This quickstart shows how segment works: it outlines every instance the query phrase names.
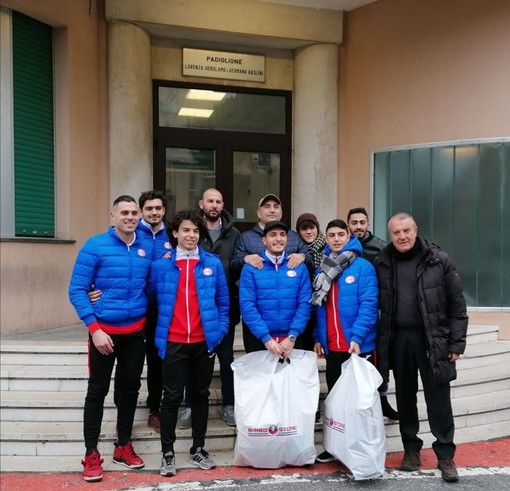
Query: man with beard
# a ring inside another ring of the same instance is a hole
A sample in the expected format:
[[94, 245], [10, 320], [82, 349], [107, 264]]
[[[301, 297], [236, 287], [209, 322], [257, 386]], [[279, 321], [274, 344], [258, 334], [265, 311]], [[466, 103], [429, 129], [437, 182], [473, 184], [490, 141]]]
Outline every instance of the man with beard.
[[[351, 234], [356, 236], [362, 245], [363, 251], [362, 257], [373, 264], [376, 256], [387, 244], [387, 242], [372, 234], [368, 229], [370, 225], [367, 212], [364, 207], [358, 207], [350, 210], [347, 217], [348, 226]], [[379, 388], [382, 410], [384, 416], [392, 420], [398, 421], [399, 417], [398, 412], [393, 409], [390, 404], [387, 397], [388, 389], [388, 383], [384, 382]]]
[[[222, 263], [229, 288], [230, 302], [229, 325], [229, 331], [220, 343], [216, 351], [219, 359], [223, 409], [223, 420], [230, 426], [235, 426], [234, 407], [233, 373], [230, 366], [234, 359], [233, 350], [235, 327], [240, 321], [238, 298], [238, 289], [230, 269], [230, 263], [233, 253], [235, 242], [240, 233], [234, 226], [234, 221], [232, 215], [224, 209], [223, 197], [220, 191], [214, 188], [209, 188], [204, 191], [200, 200], [199, 205], [208, 233], [203, 235], [200, 245], [205, 251], [218, 255]], [[178, 424], [180, 428], [191, 427], [191, 411], [187, 399], [186, 406], [180, 417]]]

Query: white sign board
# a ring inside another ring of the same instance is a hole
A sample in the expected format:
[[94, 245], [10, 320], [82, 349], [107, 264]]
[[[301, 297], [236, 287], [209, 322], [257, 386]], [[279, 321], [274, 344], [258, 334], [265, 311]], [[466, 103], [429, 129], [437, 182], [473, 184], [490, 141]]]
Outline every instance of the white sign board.
[[265, 82], [265, 57], [261, 55], [255, 55], [217, 51], [213, 51], [187, 48], [183, 48], [183, 76], [189, 76], [239, 80], [261, 82]]

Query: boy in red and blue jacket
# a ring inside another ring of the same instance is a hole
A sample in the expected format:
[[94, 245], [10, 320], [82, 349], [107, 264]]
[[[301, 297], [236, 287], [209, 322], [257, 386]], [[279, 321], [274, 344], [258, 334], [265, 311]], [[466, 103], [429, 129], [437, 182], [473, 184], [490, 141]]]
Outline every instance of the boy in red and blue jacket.
[[204, 447], [208, 418], [209, 389], [213, 374], [215, 349], [229, 329], [229, 292], [222, 264], [218, 257], [203, 250], [198, 244], [205, 230], [202, 219], [196, 211], [183, 211], [176, 214], [169, 226], [171, 242], [174, 250], [170, 257], [156, 260], [151, 267], [150, 286], [151, 292], [156, 294], [158, 306], [158, 318], [155, 336], [156, 347], [163, 362], [163, 397], [160, 414], [162, 451], [163, 455], [160, 472], [164, 476], [176, 475], [174, 444], [176, 440], [176, 428], [179, 405], [182, 401], [186, 381], [190, 379], [192, 419], [192, 432], [193, 444], [190, 450], [189, 462], [203, 469], [210, 469], [216, 466]]

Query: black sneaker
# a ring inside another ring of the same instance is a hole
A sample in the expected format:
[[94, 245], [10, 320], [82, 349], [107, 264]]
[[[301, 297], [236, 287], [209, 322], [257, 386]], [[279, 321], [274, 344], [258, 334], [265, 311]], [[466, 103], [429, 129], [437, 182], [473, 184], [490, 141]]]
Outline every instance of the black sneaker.
[[165, 476], [172, 476], [176, 475], [175, 456], [172, 451], [167, 451], [169, 452], [164, 453], [162, 458], [160, 471], [160, 475]]
[[405, 451], [403, 459], [401, 463], [400, 470], [408, 472], [417, 471], [421, 464], [420, 451], [415, 451], [409, 450]]
[[205, 470], [209, 470], [215, 468], [216, 466], [215, 462], [210, 458], [208, 452], [199, 446], [194, 454], [190, 454], [189, 463], [193, 464]]
[[324, 450], [323, 452], [316, 457], [316, 462], [321, 463], [327, 463], [332, 462], [336, 460], [334, 456], [329, 453], [328, 451]]
[[455, 463], [452, 459], [438, 459], [438, 468], [441, 472], [441, 476], [444, 481], [449, 482], [457, 482], [459, 478]]

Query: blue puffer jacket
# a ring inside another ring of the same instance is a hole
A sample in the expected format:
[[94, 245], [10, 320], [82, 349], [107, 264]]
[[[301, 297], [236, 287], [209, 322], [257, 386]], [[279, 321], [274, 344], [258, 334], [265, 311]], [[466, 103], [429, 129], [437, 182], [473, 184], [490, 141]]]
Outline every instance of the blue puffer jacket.
[[[122, 326], [130, 324], [140, 319], [145, 315], [147, 307], [145, 288], [150, 269], [152, 244], [144, 239], [142, 234], [137, 233], [134, 243], [129, 246], [124, 243], [111, 226], [107, 232], [88, 239], [78, 254], [71, 277], [69, 289], [69, 297], [80, 318], [87, 326], [96, 321], [113, 326]], [[97, 303], [92, 303], [87, 295], [92, 284], [103, 292]]]
[[[375, 349], [377, 336], [376, 325], [378, 317], [378, 285], [376, 273], [374, 267], [365, 259], [359, 257], [336, 279], [338, 286], [338, 308], [343, 331], [348, 343], [353, 341], [359, 344], [361, 353], [369, 352]], [[324, 304], [317, 308], [316, 325], [314, 336], [316, 342], [320, 342], [325, 352], [329, 352], [327, 342], [326, 308]], [[340, 252], [351, 251], [357, 252], [361, 256], [363, 252], [362, 247], [357, 237], [353, 236]], [[331, 250], [327, 245], [323, 253], [330, 254]]]
[[[262, 239], [263, 235], [263, 231], [257, 223], [253, 228], [240, 234], [236, 241], [231, 262], [231, 270], [234, 277], [237, 280], [245, 263], [244, 259], [246, 255], [253, 254], [258, 254], [263, 256], [265, 250], [265, 246]], [[287, 242], [286, 251], [288, 254], [301, 253], [305, 256], [305, 263], [311, 274], [314, 272], [314, 263], [308, 247], [306, 244], [296, 232], [289, 230], [287, 234]]]
[[311, 314], [311, 305], [309, 301], [311, 297], [311, 290], [310, 277], [304, 262], [294, 269], [287, 268], [287, 254], [285, 254], [284, 262], [277, 267], [263, 254], [265, 260], [261, 271], [248, 264], [243, 267], [239, 287], [240, 306], [242, 318], [256, 338], [264, 343], [273, 337], [284, 337], [290, 335], [298, 336], [304, 331]]
[[[199, 247], [200, 258], [194, 270], [201, 320], [209, 352], [212, 352], [228, 331], [229, 323], [229, 292], [222, 264], [219, 258], [215, 255], [207, 252]], [[158, 317], [155, 335], [155, 345], [161, 358], [165, 359], [169, 329], [173, 314], [177, 293], [180, 271], [175, 263], [176, 255], [172, 254], [170, 258], [159, 259], [152, 263], [150, 278], [151, 290], [154, 290], [157, 296], [158, 310]]]
[[166, 228], [162, 228], [155, 233], [152, 230], [151, 226], [141, 219], [140, 218], [137, 230], [142, 233], [144, 237], [148, 240], [152, 241], [153, 248], [151, 252], [153, 261], [163, 257], [166, 253], [170, 251], [171, 247], [167, 230]]

